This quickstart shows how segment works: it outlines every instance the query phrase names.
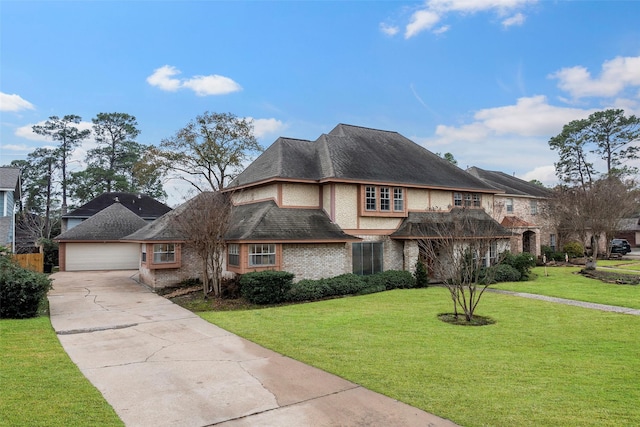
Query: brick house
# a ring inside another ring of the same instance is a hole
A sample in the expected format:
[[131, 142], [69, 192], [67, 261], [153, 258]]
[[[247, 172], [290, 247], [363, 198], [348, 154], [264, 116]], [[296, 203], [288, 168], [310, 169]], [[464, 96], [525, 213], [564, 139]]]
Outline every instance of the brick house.
[[[225, 270], [228, 275], [265, 270], [281, 270], [293, 273], [297, 280], [330, 277], [345, 273], [368, 274], [388, 270], [413, 270], [418, 257], [422, 256], [417, 242], [421, 239], [435, 239], [429, 223], [452, 221], [454, 212], [463, 212], [473, 221], [492, 224], [491, 230], [499, 244], [483, 257], [490, 261], [497, 251], [520, 252], [526, 248], [539, 253], [542, 229], [533, 207], [545, 194], [536, 192], [526, 182], [515, 179], [506, 183], [480, 169], [468, 173], [396, 132], [340, 124], [314, 141], [280, 137], [223, 190], [233, 201], [231, 227], [225, 236], [227, 247]], [[189, 208], [189, 201], [123, 240], [141, 243], [140, 279], [151, 287], [161, 288], [189, 278], [198, 277], [201, 267], [182, 236], [172, 226], [172, 217]], [[501, 213], [500, 206], [511, 202], [507, 199], [513, 199], [513, 212]], [[206, 192], [195, 197], [208, 197]]]

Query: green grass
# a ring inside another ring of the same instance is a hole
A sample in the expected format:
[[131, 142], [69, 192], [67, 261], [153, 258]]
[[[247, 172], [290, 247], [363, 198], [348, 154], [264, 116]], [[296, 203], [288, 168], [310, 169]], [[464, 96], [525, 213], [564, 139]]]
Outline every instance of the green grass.
[[640, 309], [640, 286], [610, 284], [585, 277], [576, 273], [580, 271], [580, 267], [550, 267], [546, 268], [547, 276], [543, 267], [537, 267], [532, 270], [537, 276], [535, 281], [501, 283], [490, 286], [494, 288], [571, 299], [588, 302]]
[[426, 289], [398, 290], [363, 296], [255, 310], [199, 313], [203, 318], [275, 351], [333, 373], [366, 387], [466, 426], [638, 426], [640, 420], [640, 317], [610, 313], [497, 294], [484, 294], [477, 314], [492, 317], [497, 323], [488, 326], [468, 327], [447, 324], [436, 319], [439, 313], [451, 311], [450, 300], [446, 289], [431, 287]]
[[95, 389], [65, 353], [52, 328], [48, 317], [38, 317], [33, 319], [17, 320], [0, 320], [0, 426], [123, 426], [122, 422], [97, 389]]

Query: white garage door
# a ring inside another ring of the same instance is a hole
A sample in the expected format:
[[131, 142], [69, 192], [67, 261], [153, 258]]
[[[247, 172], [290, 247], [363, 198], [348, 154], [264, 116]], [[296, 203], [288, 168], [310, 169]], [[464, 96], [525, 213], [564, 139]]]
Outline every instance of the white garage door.
[[138, 269], [140, 256], [140, 244], [136, 243], [66, 243], [66, 271], [96, 270], [115, 270]]

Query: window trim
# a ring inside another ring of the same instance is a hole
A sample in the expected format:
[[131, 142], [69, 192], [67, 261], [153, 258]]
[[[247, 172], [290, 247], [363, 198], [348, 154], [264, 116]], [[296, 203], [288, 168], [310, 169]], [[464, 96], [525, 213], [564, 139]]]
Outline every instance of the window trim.
[[482, 208], [482, 194], [473, 192], [453, 192], [453, 207], [478, 208]]
[[514, 213], [514, 202], [513, 198], [506, 198], [505, 201], [506, 212], [507, 214]]
[[[141, 254], [141, 264], [146, 266], [150, 269], [164, 269], [181, 268], [181, 258], [182, 246], [181, 242], [147, 242], [142, 244]], [[162, 245], [173, 245], [173, 261], [156, 261], [155, 257], [156, 251], [156, 247]]]
[[[361, 201], [359, 210], [361, 216], [374, 216], [397, 217], [403, 217], [407, 216], [407, 212], [405, 200], [405, 188], [401, 187], [396, 187], [388, 185], [361, 185], [360, 190]], [[397, 209], [397, 204], [401, 205], [402, 209]], [[383, 209], [383, 203], [389, 207]], [[375, 209], [372, 208], [375, 203]]]
[[[249, 267], [272, 267], [277, 265], [277, 245], [274, 243], [257, 243], [253, 244], [248, 244], [248, 263]], [[271, 261], [271, 257], [273, 257], [273, 262], [263, 263], [255, 263], [256, 257], [260, 257], [261, 260], [265, 257], [269, 257], [269, 261]], [[259, 246], [263, 249], [267, 246], [267, 252], [253, 252]]]
[[[152, 248], [153, 252], [152, 264], [174, 264], [176, 261], [176, 247], [175, 243], [154, 243]], [[163, 255], [167, 255], [166, 256], [171, 259], [163, 260], [159, 260]], [[157, 250], [157, 248], [162, 249], [164, 250]]]
[[[228, 266], [239, 267], [240, 265], [240, 245], [237, 243], [231, 243], [227, 245], [227, 260]], [[235, 261], [236, 259], [236, 263], [232, 262], [232, 255]]]

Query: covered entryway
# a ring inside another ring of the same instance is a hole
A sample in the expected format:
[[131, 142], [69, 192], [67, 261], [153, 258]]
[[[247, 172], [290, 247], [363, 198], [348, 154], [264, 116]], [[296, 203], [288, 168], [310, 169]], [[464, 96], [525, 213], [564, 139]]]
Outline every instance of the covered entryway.
[[66, 243], [64, 251], [65, 269], [67, 271], [106, 270], [127, 270], [138, 269], [140, 256], [140, 245], [136, 243]]
[[536, 233], [530, 230], [526, 230], [522, 235], [522, 251], [527, 253], [536, 254], [536, 250], [537, 246], [536, 241]]

